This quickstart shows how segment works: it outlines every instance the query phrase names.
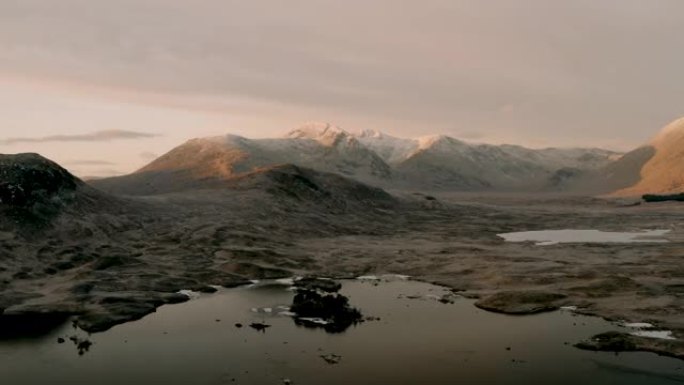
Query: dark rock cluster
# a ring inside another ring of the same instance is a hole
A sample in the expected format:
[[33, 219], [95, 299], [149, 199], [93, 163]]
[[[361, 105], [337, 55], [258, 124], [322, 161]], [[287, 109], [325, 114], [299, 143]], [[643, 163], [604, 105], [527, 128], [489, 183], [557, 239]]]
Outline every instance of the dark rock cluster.
[[331, 333], [342, 333], [351, 326], [363, 321], [363, 316], [359, 310], [350, 306], [348, 298], [338, 292], [341, 288], [340, 284], [332, 280], [313, 278], [306, 278], [296, 282], [297, 293], [289, 310], [298, 315], [294, 318], [297, 324], [307, 327], [321, 328]]

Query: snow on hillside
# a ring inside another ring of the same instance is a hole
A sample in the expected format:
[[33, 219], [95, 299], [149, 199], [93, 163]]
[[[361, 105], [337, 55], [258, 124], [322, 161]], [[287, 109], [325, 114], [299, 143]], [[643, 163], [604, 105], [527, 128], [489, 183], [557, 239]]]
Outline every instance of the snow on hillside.
[[421, 185], [439, 188], [460, 188], [473, 189], [482, 188], [517, 189], [543, 185], [560, 169], [592, 170], [603, 166], [615, 160], [620, 154], [608, 150], [575, 148], [565, 149], [560, 148], [532, 149], [511, 145], [472, 144], [444, 135], [434, 135], [411, 139], [398, 138], [377, 131], [367, 130], [356, 134], [360, 141], [375, 152], [396, 169], [395, 173], [399, 179]]
[[349, 133], [338, 127], [328, 123], [308, 123], [289, 132], [286, 136], [286, 138], [295, 139], [308, 139], [316, 141], [328, 147], [334, 146], [346, 141], [348, 143], [355, 140], [354, 136], [350, 135]]
[[363, 130], [354, 134], [359, 141], [371, 150], [376, 152], [384, 161], [391, 165], [395, 165], [407, 159], [412, 153], [416, 151], [419, 145], [417, 141], [413, 139], [398, 138], [375, 130]]
[[[616, 153], [594, 149], [551, 149], [535, 150], [517, 146], [504, 145], [472, 144], [444, 135], [435, 135], [412, 139], [401, 138], [372, 130], [350, 132], [328, 123], [309, 123], [291, 131], [281, 138], [265, 139], [251, 139], [234, 135], [191, 140], [167, 153], [139, 171], [135, 178], [127, 177], [97, 183], [102, 185], [116, 183], [132, 187], [144, 183], [145, 178], [155, 178], [156, 183], [178, 186], [200, 179], [231, 178], [260, 168], [283, 164], [293, 164], [322, 171], [338, 173], [368, 183], [387, 187], [433, 189], [508, 189], [533, 188], [561, 168], [591, 169], [607, 164]], [[177, 181], [166, 183], [169, 178]]]

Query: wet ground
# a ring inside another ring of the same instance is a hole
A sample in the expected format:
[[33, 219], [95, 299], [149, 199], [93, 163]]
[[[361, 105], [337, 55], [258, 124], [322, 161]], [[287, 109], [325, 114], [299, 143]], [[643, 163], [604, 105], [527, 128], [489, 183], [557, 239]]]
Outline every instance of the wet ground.
[[[572, 384], [684, 384], [684, 362], [647, 353], [600, 353], [577, 350], [572, 344], [601, 332], [626, 329], [598, 318], [575, 315], [571, 309], [530, 316], [511, 316], [486, 312], [475, 307], [472, 300], [459, 297], [445, 288], [395, 277], [384, 282], [366, 277], [362, 280], [343, 281], [342, 293], [369, 319], [340, 333], [328, 333], [319, 328], [309, 328], [297, 325], [286, 310], [295, 295], [287, 280], [277, 282], [265, 281], [254, 285], [199, 295], [184, 304], [164, 306], [142, 320], [117, 326], [106, 332], [89, 336], [66, 323], [54, 330], [21, 339], [0, 340], [0, 378], [6, 384], [168, 384], [362, 384], [511, 384], [534, 383]], [[77, 342], [89, 341], [93, 344], [78, 355]], [[269, 326], [260, 330], [250, 327], [252, 323]]]

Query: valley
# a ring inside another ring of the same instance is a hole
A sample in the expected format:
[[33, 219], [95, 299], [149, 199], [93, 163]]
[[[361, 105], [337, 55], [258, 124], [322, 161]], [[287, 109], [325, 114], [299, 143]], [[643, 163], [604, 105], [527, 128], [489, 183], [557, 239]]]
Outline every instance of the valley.
[[[235, 179], [220, 187], [141, 197], [114, 197], [82, 185], [70, 193], [73, 201], [63, 204], [58, 215], [41, 222], [4, 223], [1, 233], [3, 240], [0, 252], [6, 262], [0, 275], [3, 317], [38, 316], [61, 314], [75, 317], [75, 324], [92, 333], [147, 315], [161, 305], [187, 301], [181, 290], [213, 292], [216, 286], [235, 287], [257, 279], [309, 276], [348, 278], [366, 274], [406, 274], [417, 280], [444, 285], [467, 297], [484, 299], [508, 292], [509, 306], [526, 305], [527, 293], [552, 293], [554, 301], [544, 307], [577, 306], [581, 312], [614, 320], [649, 321], [680, 336], [684, 329], [680, 315], [683, 309], [681, 288], [684, 283], [679, 251], [684, 235], [678, 227], [684, 212], [675, 202], [635, 205], [613, 200], [558, 195], [445, 193], [389, 192], [334, 175], [292, 166], [264, 170]], [[647, 229], [672, 229], [665, 237], [669, 243], [645, 244], [567, 244], [536, 246], [532, 243], [507, 243], [496, 234], [514, 231], [566, 228], [635, 231]], [[665, 341], [666, 350], [681, 356], [682, 343]], [[25, 206], [13, 213], [18, 220], [34, 214]]]

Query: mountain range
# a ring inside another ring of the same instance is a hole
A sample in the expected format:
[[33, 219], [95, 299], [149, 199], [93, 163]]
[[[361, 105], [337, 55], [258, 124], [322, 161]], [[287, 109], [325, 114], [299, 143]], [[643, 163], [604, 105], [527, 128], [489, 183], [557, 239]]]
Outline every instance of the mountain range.
[[510, 145], [473, 144], [442, 135], [410, 139], [396, 137], [372, 130], [350, 132], [330, 124], [308, 124], [289, 132], [280, 138], [264, 139], [251, 139], [234, 135], [193, 139], [177, 147], [130, 175], [94, 180], [90, 183], [102, 190], [113, 193], [132, 195], [147, 195], [180, 191], [214, 185], [263, 168], [289, 164], [325, 172], [335, 173], [375, 186], [394, 189], [493, 191], [535, 191], [545, 189], [559, 170], [570, 169], [583, 173], [597, 170], [609, 165], [621, 157], [621, 153], [595, 148], [560, 148], [532, 149]]

